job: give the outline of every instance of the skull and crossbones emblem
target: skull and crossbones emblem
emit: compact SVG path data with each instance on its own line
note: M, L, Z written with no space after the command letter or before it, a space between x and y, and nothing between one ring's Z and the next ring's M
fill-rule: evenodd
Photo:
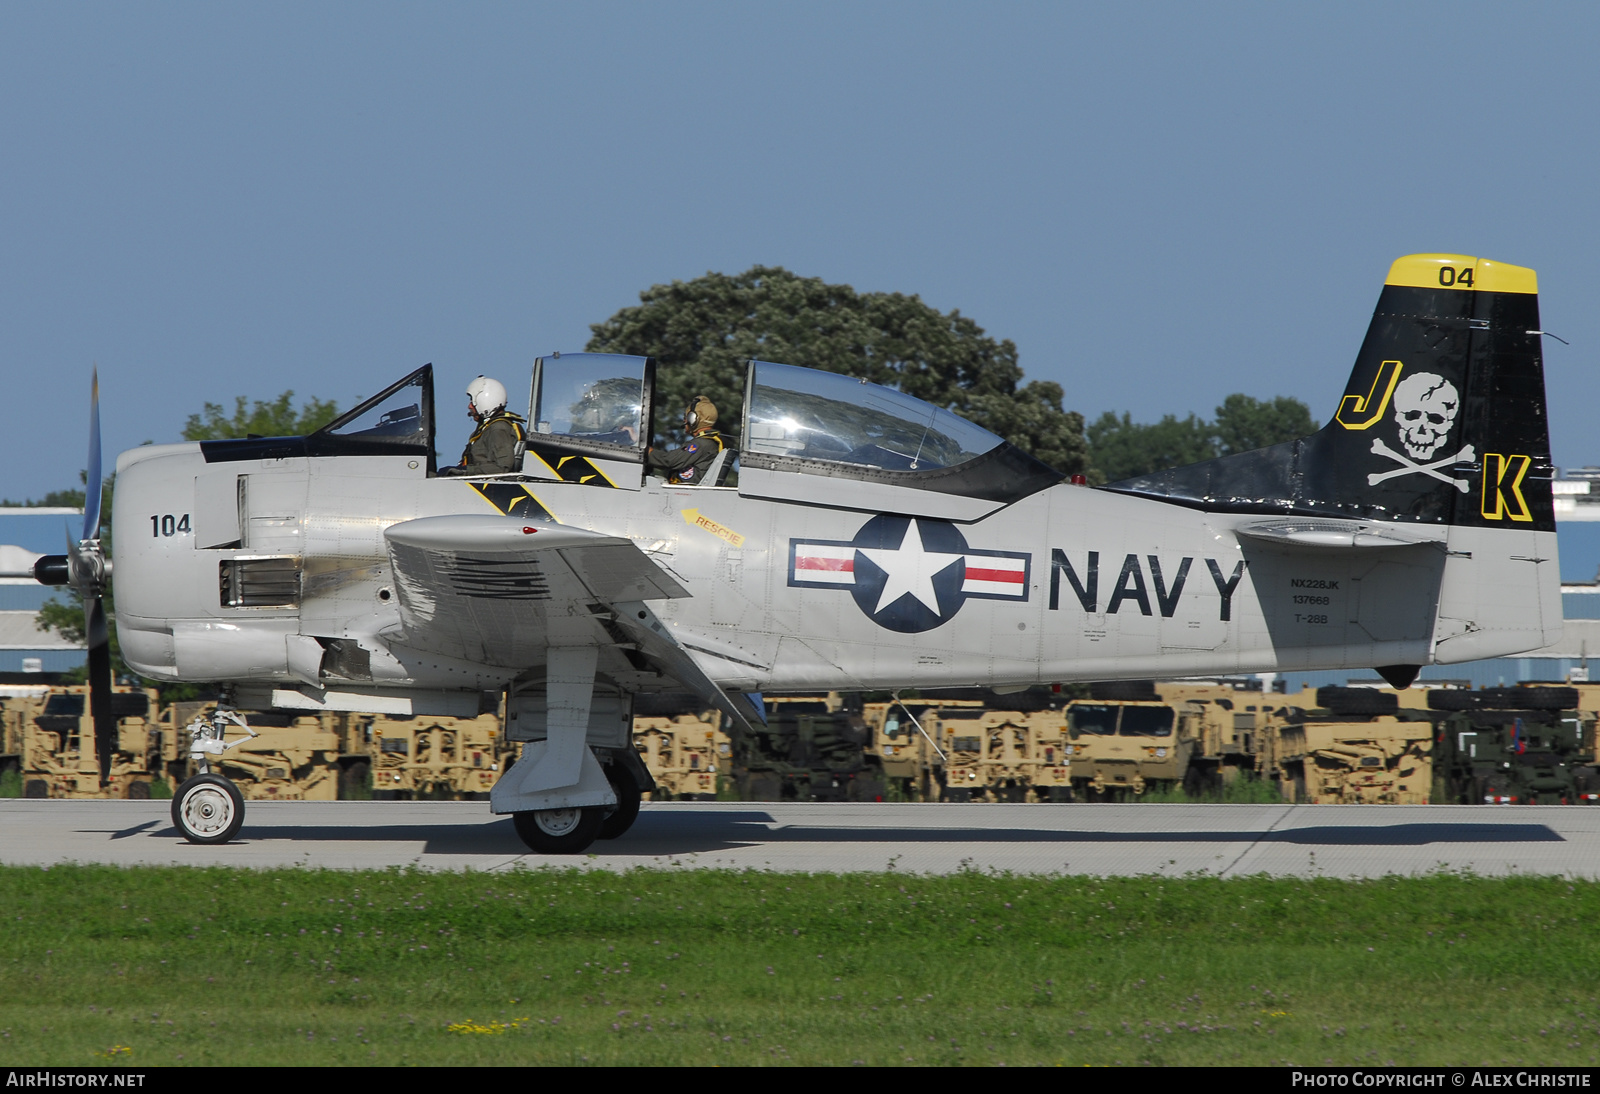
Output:
M1385 472L1368 474L1369 485L1414 473L1421 473L1451 484L1464 494L1470 490L1470 481L1455 478L1440 472L1438 468L1462 462L1471 462L1475 457L1474 446L1466 445L1457 453L1426 463L1447 441L1459 412L1460 398L1456 387L1438 374L1422 372L1409 375L1398 384L1393 395L1394 419L1404 453L1393 450L1381 439L1374 439L1371 451L1395 461L1400 466Z

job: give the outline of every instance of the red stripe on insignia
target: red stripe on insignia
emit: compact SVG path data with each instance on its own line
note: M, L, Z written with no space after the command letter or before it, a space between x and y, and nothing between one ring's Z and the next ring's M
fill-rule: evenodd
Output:
M795 570L814 570L853 573L853 559L842 559L814 556L796 555Z
M969 564L965 571L966 580L973 580L1020 584L1024 583L1024 574L1021 569L1013 570L981 569L975 568Z

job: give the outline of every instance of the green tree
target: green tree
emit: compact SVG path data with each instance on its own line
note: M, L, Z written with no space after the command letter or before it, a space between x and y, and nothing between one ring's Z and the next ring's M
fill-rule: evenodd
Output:
M1169 414L1154 424L1134 423L1126 411L1120 417L1108 411L1090 425L1087 432L1091 460L1099 480L1113 482L1167 468L1195 463L1214 458L1218 453L1211 425L1192 414L1181 420Z
M85 490L79 488L53 491L48 492L42 499L20 501L0 500L0 507L42 508L47 507L82 508L85 501ZM86 473L81 473L81 477L86 480Z
M337 417L338 410L335 402L312 398L304 402L297 411L293 405L294 391L288 390L273 401L249 400L244 396L236 396L234 414L227 418L223 405L206 402L202 413L189 416L182 435L185 440L194 441L257 436L300 436L308 434Z
M1317 431L1319 424L1312 418L1309 407L1298 399L1280 396L1269 401L1258 400L1246 395L1237 393L1228 396L1216 410L1214 429L1219 454L1225 455L1257 449L1306 436Z
M1268 401L1237 393L1228 396L1216 410L1216 421L1208 422L1192 414L1181 420L1169 414L1154 424L1134 423L1128 413L1105 412L1089 426L1086 433L1096 481L1117 481L1240 452L1249 451L1309 435L1319 429L1306 404L1291 397L1278 397Z
M676 414L696 393L708 395L727 419L742 402L746 361L757 358L851 375L897 389L966 417L1017 445L1065 474L1078 473L1087 467L1082 415L1061 408L1062 390L1055 382L1023 382L1015 344L987 337L981 327L957 311L942 314L913 295L856 292L852 287L801 277L779 267L757 266L735 277L713 272L694 280L655 285L640 294L640 302L593 326L588 350L657 357L657 439L681 440Z

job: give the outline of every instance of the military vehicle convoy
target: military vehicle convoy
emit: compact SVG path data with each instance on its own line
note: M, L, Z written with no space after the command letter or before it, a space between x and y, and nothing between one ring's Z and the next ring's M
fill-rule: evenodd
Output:
M245 800L332 800L351 797L480 798L487 795L513 747L503 739L498 717L416 719L403 717L245 710L242 714L254 735L229 734L229 747L210 762L237 786ZM188 727L195 717L216 709L213 702L173 702L161 708L156 691L119 688L113 698L119 733L110 786L101 789L85 687L50 687L0 698L0 769L16 769L27 797L146 798L169 790L193 773Z
M729 736L717 711L636 711L633 743L657 783L656 800L845 801L893 800L1038 802L1132 800L1181 787L1191 798L1214 797L1241 779L1257 779L1289 801L1324 803L1600 804L1600 769L1595 754L1600 685L1409 690L1325 687L1288 695L1193 681L1095 684L1087 698L973 692L861 704L841 695L768 697L766 722L752 735ZM254 734L212 760L250 800L328 800L351 797L465 799L484 798L517 755L495 714L470 719L278 712L245 712ZM159 704L156 692L122 687L114 697L119 734L109 787L100 788L85 687L34 687L0 696L0 771L12 771L28 797L144 798L163 795L191 773L187 726L209 703Z

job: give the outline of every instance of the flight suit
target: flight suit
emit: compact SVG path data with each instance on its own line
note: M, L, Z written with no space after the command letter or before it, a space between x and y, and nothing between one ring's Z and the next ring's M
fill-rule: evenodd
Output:
M647 453L647 467L668 472L670 485L716 485L705 481L705 477L711 465L726 445L722 436L714 429L692 436L682 449L663 451L653 448Z
M482 422L471 436L463 452L462 462L464 475L485 475L511 473L519 470L519 448L525 440L524 420L515 414L502 410Z

